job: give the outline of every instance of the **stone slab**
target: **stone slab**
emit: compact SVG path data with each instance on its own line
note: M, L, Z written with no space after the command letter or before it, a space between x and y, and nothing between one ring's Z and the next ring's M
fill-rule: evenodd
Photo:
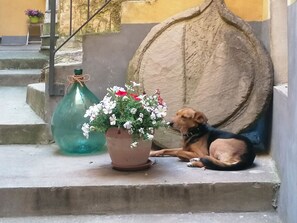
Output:
M48 57L41 53L33 51L9 51L3 50L5 51L0 51L0 69L41 69L47 63L48 59Z
M281 223L281 221L276 213L277 212L259 212L257 213L253 212L251 213L199 213L169 214L139 214L117 215L98 215L76 216L55 216L33 217L5 218L0 218L0 223L92 223L96 222L105 223L120 223L124 222L135 223L149 223L153 222L164 223L178 223L176 222L190 223L194 222L201 223L227 223L231 222L242 223Z
M26 102L36 114L44 120L45 120L45 112L46 114L45 107L45 83L43 82L44 83L39 83L29 84L27 87Z
M26 69L22 70L16 69L11 69L7 70L0 70L0 80L1 86L26 86L29 84L39 82L39 81L41 77L41 70L39 69Z
M179 161L173 157L151 158L154 163L150 169L136 172L124 172L112 170L108 153L86 156L65 156L58 153L58 147L54 145L18 145L1 145L0 150L0 200L0 216L50 215L73 214L108 214L151 213L169 213L173 210L178 213L194 212L273 211L276 204L276 195L279 185L279 179L276 173L273 161L267 156L258 156L255 162L255 166L248 170L233 172L213 171L187 167L185 163Z
M30 107L26 102L26 87L0 87L0 93L3 99L0 103L1 108L0 125L0 144L27 144L44 143L48 143L49 139L49 130L47 125Z

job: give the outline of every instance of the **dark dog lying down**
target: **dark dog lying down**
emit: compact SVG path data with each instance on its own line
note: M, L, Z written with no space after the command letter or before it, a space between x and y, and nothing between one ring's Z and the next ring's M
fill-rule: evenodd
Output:
M183 147L175 149L164 149L157 151L151 151L150 156L162 156L166 155L179 157L182 161L189 161L188 166L191 167L203 167L216 170L241 170L250 167L253 163L255 158L255 154L253 150L253 146L249 139L241 135L240 135L218 130L212 127L207 124L208 119L206 117L203 113L190 108L183 108L177 112L171 123L172 127L180 131L183 137Z

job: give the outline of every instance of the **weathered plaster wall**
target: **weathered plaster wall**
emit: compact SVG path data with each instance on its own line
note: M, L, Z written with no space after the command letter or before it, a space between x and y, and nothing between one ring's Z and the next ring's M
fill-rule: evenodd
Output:
M203 0L175 0L173 5L172 0L144 0L142 1L127 1L123 3L122 18L122 23L158 23L169 17L174 15L187 9L198 6L205 1ZM269 19L269 11L268 4L269 0L248 0L250 1L242 0L225 0L227 7L234 13L240 17L247 21L261 21Z
M38 9L44 12L45 10L45 0L32 0L28 1L20 0L0 0L0 36L23 36L27 35L27 17L24 12L27 9Z
M128 67L129 60L131 59L140 44L154 24L144 24L140 25L122 25L120 33L107 33L99 35L88 35L84 36L83 45L84 52L83 63L84 72L91 75L91 81L87 84L94 93L102 99L106 93L106 88L116 85L123 86L126 80L126 74Z
M277 164L281 180L280 194L279 197L278 211L284 223L297 223L297 214L296 210L297 204L297 198L296 194L297 188L297 140L296 136L297 132L296 128L297 120L297 105L296 101L297 93L297 45L297 5L296 1L289 1L288 12L288 66L288 90L283 86L275 87L274 94L273 117L272 146L272 154Z

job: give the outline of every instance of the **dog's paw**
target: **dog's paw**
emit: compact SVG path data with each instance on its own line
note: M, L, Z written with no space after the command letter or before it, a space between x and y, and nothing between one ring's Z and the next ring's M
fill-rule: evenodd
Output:
M200 167L201 166L200 163L200 158L193 158L189 160L191 161L187 163L187 166L190 167Z
M194 158L190 159L191 164L193 162L199 162L200 160L200 158Z
M193 163L192 162L188 162L187 165L187 167L194 167Z
M151 151L150 153L150 157L158 157L163 156L163 151L161 150L157 151Z

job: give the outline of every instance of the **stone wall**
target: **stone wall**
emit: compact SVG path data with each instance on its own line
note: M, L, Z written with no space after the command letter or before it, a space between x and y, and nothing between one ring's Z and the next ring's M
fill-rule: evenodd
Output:
M79 34L80 35L88 33L115 32L119 31L120 21L121 21L120 16L121 5L124 0L119 0L115 1L112 1L107 8L106 8L100 13L91 20L92 21L85 26ZM76 0L78 1L73 1L72 6L73 13L72 16L72 32L78 29L88 18L88 13L87 0ZM69 35L70 29L70 0L60 0L59 11L59 33L61 36L65 36ZM90 17L100 8L100 6L104 4L105 0L91 0L90 3Z

